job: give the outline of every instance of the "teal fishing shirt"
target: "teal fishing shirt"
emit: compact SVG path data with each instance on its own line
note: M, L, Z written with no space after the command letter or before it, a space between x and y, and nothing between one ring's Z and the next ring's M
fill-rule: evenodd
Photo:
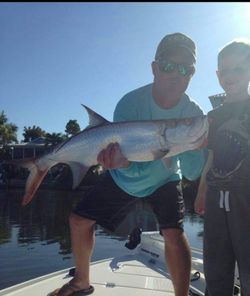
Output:
M115 169L110 170L113 179L118 186L127 193L136 197L144 197L151 194L163 185L171 181L180 180L183 174L190 181L197 179L201 173L206 159L204 150L198 150L185 152L173 157L159 160L143 162L131 162L127 168ZM125 95L118 103L114 112L114 121L147 120L169 119L176 118L181 118L197 116L203 114L201 108L185 94L182 97L179 103L174 108L168 109L162 109L156 104L152 95L152 83L132 91Z

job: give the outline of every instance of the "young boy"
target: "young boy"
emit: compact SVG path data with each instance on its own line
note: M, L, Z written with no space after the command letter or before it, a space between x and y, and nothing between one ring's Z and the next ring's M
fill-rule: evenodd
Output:
M224 89L226 96L223 104L208 113L211 120L208 141L209 156L202 175L195 204L195 209L198 214L204 214L204 269L208 292L208 296L229 296L233 294L235 262L237 261L239 271L242 295L250 295L250 93L249 85L250 79L250 40L239 39L231 42L221 49L218 55L218 69L217 74L220 85Z

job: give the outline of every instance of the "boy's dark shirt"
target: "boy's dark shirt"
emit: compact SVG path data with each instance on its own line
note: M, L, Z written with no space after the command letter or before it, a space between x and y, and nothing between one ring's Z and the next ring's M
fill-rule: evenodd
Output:
M212 150L214 157L212 166L207 175L207 184L211 186L215 186L219 189L224 190L229 190L236 187L250 187L250 98L248 100L230 103L225 103L217 108L209 112L208 116L213 119L209 129L208 142L208 148Z

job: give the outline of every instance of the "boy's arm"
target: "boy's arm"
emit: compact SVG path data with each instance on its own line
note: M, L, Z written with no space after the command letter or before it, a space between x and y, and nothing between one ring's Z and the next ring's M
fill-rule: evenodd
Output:
M200 215L203 215L205 212L205 201L207 190L207 186L206 177L207 173L210 168L212 164L213 158L213 154L212 150L208 150L208 154L207 161L205 165L201 176L197 194L196 199L194 205L195 212Z

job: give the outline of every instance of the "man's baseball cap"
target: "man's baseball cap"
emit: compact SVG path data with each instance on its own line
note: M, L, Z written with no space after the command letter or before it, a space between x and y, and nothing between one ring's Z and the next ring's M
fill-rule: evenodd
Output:
M177 32L179 33L175 33L167 35L161 40L157 48L157 50L155 56L155 60L159 59L161 57L170 49L178 47L182 47L188 50L191 55L193 56L194 60L196 60L196 47L194 42L191 38L184 34Z

